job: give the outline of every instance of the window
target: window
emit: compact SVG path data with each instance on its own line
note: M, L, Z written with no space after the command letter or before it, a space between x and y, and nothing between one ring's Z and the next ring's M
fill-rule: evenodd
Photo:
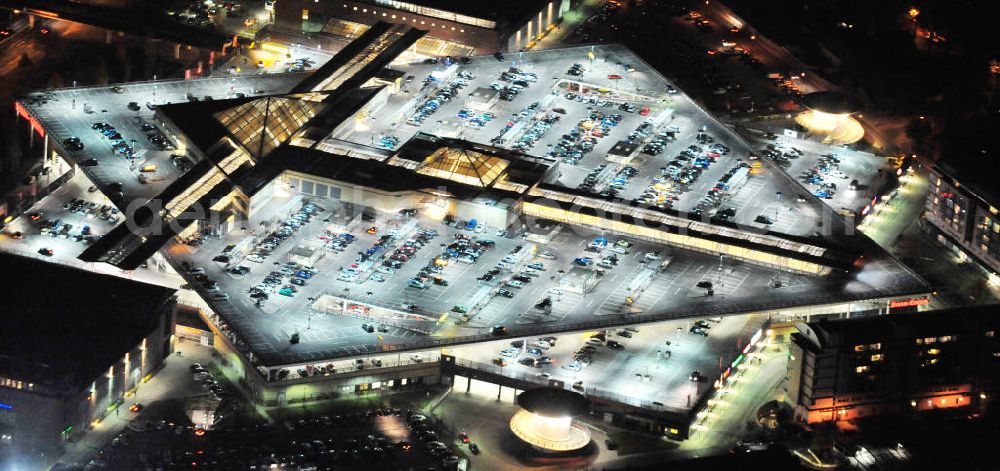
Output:
M874 362L881 362L883 358L883 355L881 354L875 354L871 356L871 361Z
M989 338L993 338L995 335L995 331L991 331L993 330L989 331L986 331L985 333L985 337Z
M867 372L869 369L870 368L866 365L862 365L855 368L856 373L861 374Z
M940 353L940 349L936 348L930 348L932 349L928 349L927 352L930 355L937 355Z
M869 350L880 350L881 348L881 343L873 343L875 344L870 344L868 347Z
M954 340L954 337L952 336L943 336L938 338L938 341L942 343L946 343L950 342Z

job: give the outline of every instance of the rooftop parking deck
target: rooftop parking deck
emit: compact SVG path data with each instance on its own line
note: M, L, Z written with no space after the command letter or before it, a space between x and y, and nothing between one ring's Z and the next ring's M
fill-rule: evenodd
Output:
M374 221L361 221L356 210L336 202L313 198L314 212L282 237L267 237L268 231L234 233L223 239L207 239L198 247L176 243L166 248L171 257L205 275L193 284L223 317L228 326L266 365L282 365L314 360L408 350L495 339L489 334L494 326L504 325L512 336L543 332L575 331L658 320L866 300L925 292L925 288L909 271L891 261L873 261L857 274L814 277L785 273L735 261L729 258L664 247L637 240L628 240L568 226L544 244L493 227L457 228L417 216L377 213ZM279 220L290 222L304 205L299 197L276 198L268 207ZM317 252L315 261L292 262L303 250ZM214 261L231 245L243 255L231 255L227 262ZM876 309L885 302L857 303L852 309ZM382 246L363 262L360 256L378 245ZM446 263L440 261L448 251L453 251ZM298 334L298 344L291 344L293 334Z
M603 228L566 225L549 240L529 239L516 228L448 226L426 216L377 213L371 222L358 217L362 208L346 207L338 201L315 198L311 210L293 190L276 196L263 210L255 210L253 225L199 243L169 242L163 251L219 315L219 324L265 365L273 366L493 340L492 327L502 325L515 336L588 330L690 317L780 310L815 305L843 305L845 310L873 310L884 306L886 298L926 293L923 281L890 257L872 256L857 271L812 277L745 263L705 247L700 253L633 238L620 238ZM790 235L812 235L823 222L832 234L844 228L823 218L828 209L771 161L750 159L751 147L681 93L667 93L669 83L624 48L613 45L508 55L503 63L491 57L475 58L451 72L470 72L469 85L417 124L407 124L432 88L419 91L421 80L441 65L419 63L403 68L415 78L381 110L360 122L346 139L358 145L396 146L387 136L406 142L419 131L514 147L530 155L552 154L560 162L558 182L546 188L576 192L613 146L652 118L653 128L638 148L660 133L674 133L658 155L639 154L627 164L612 162L588 179L596 194L611 184L621 187L617 196L625 203L644 196L651 185L664 186L645 198L659 202L660 193L676 196L662 212L695 210L726 173L742 167L742 178L707 213L731 204L736 228L701 225L727 231L769 229ZM171 151L144 137L143 123L152 125L150 109L129 110L128 102L184 101L188 95L224 97L242 93L285 93L301 80L301 74L130 84L117 89L60 90L27 106L58 142L78 136L85 149L68 153L81 161L95 157L99 165L83 167L99 188L121 181L126 200L153 196L183 172L174 167ZM511 66L536 75L520 93L469 114L463 94L497 80ZM606 115L588 129L595 142L593 150L578 158L555 154L558 142L597 110ZM662 179L674 156L695 143L701 148L681 166L689 169L703 159L701 177L681 183ZM107 131L93 130L91 120L108 123L136 148L132 162L112 150ZM573 83L584 83L609 102L624 103L631 111L566 97ZM158 180L140 184L141 166L156 165ZM846 230L833 239L858 240ZM575 62L581 64L579 75L567 74ZM592 130L603 125L609 129L596 138ZM87 114L81 96L95 109ZM554 121L547 130L539 117ZM717 143L718 155L706 154ZM538 138L521 139L532 131Z
M813 235L821 226L823 206L771 161L750 159L761 154L625 48L616 44L508 54L502 63L492 57L474 57L469 64L420 63L398 66L408 76L400 92L390 98L386 106L359 125L345 139L359 144L392 148L420 132L457 137L471 141L513 148L532 155L547 155L561 161L558 183L568 188L583 188L596 193L607 192L609 185L618 187L612 196L638 204L714 216L722 209L733 208L725 219L748 227L796 235ZM610 162L606 157L615 145L630 138L638 145L630 161ZM720 181L742 164L750 176L709 197ZM520 80L520 91L508 101L502 99L484 100L477 91L500 87L500 97ZM879 167L868 164L859 167L856 178L864 180ZM626 178L620 173L625 164L636 169ZM589 151L580 151L580 141L592 140ZM580 82L590 93L583 97L575 84ZM646 122L651 122L642 135L634 134ZM510 75L512 66L523 73ZM625 110L619 109L620 104L632 104ZM578 63L579 76L571 72ZM567 140L576 129L578 136ZM579 145L560 147L575 141ZM696 146L685 156L688 146ZM587 185L587 175L595 175ZM592 50L594 61L587 59Z
M62 153L75 161L93 183L102 189L115 182L121 182L126 202L138 198L152 198L183 173L170 156L184 153L176 148L176 136L170 136L154 118L155 105L185 102L191 99L204 100L234 98L239 94L248 96L285 93L307 74L295 73L234 77L227 77L131 83L117 86L68 88L30 94L21 102L29 112L44 125L53 143L65 149ZM120 135L120 139L111 140L113 136L94 128L95 122L109 125ZM74 137L79 138L83 149L71 151L64 141ZM149 138L150 134L163 136L165 145L158 145ZM112 147L117 143L132 150L127 153ZM148 182L140 182L139 176L147 173ZM157 169L153 172L141 172L150 165Z

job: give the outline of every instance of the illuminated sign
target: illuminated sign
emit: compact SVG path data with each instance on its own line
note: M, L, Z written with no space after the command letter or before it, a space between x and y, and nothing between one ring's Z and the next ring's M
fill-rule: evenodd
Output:
M2 403L0 403L0 409L9 410L13 409L13 406L8 404Z
M740 354L731 364L731 368L736 368L745 358L743 354Z
M905 300L895 301L891 301L889 307L892 308L900 308L921 306L929 304L929 298L924 297L922 298L917 298Z

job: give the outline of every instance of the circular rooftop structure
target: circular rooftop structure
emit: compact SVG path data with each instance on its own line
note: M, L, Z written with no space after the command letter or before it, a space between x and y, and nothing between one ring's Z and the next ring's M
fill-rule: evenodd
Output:
M569 390L553 388L537 388L520 393L517 398L517 404L523 408L510 419L510 429L518 438L540 450L557 453L574 451L586 447L591 441L590 432L585 426L573 423L572 418L587 411L589 403L584 396Z
M543 417L572 417L586 412L588 408L588 401L583 395L566 389L550 388L537 388L522 392L516 399L518 405L528 411Z
M802 106L811 110L831 114L839 115L855 113L861 109L861 103L851 96L840 92L824 91L810 93L803 96L800 102Z

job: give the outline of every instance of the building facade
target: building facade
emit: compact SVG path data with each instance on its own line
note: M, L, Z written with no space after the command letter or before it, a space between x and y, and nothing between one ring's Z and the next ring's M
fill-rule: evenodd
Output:
M809 423L843 420L915 410L984 407L994 394L1000 374L1000 305L807 323L797 325L797 332L792 335L788 371L790 401L798 418Z
M109 415L129 413L125 398L159 369L173 348L176 305L174 290L145 284L109 275L101 275L21 257L2 255L0 262L15 272L36 275L26 279L37 280L13 288L19 293L4 293L9 309L5 309L0 344L0 463L13 464L13 469L45 469L61 455L63 447ZM71 293L72 287L81 291L68 299L33 295L33 290L39 287L47 292Z
M517 0L500 5L489 2L461 2L445 0L416 0L409 2L390 0L343 0L337 1L283 0L275 3L275 26L278 31L291 34L320 33L354 39L376 22L403 23L429 32L415 46L416 52L427 55L465 55L522 50L554 28L569 7L569 0Z
M941 244L953 250L961 257L968 257L973 259L989 272L991 279L996 279L1000 271L1000 205L995 195L976 186L960 181L955 170L945 165L938 165L933 168L930 174L930 191L926 200L924 213L925 227Z

